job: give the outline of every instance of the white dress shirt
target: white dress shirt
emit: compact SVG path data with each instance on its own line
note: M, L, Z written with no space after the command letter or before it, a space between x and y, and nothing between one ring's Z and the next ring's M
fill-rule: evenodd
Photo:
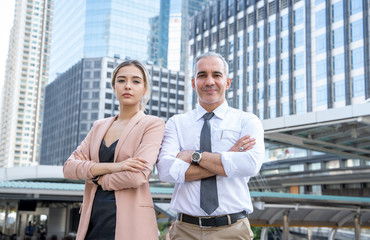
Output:
M253 207L248 186L249 177L256 175L259 171L264 161L264 132L261 121L253 114L229 107L226 101L214 110L215 116L210 119L211 133L212 152L221 154L222 163L227 177L217 175L217 183L219 206L211 215L222 215L240 212L244 210L248 213L253 212ZM185 182L185 174L190 164L176 157L179 152L183 150L199 150L200 146L200 134L204 121L202 117L207 111L197 103L197 108L184 114L175 115L167 121L165 133L157 165L160 180L175 183L174 191L172 196L171 207L175 211L195 216L205 216L209 215L200 207L200 180ZM242 136L249 135L257 141L251 150L244 152L229 152L230 149Z

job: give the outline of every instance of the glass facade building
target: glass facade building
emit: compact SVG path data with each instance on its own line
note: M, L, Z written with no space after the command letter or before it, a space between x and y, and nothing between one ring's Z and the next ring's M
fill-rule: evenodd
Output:
M53 34L50 74L50 78L49 82L54 80L58 74L67 71L70 66L83 58L98 57L111 57L118 56L123 59L128 58L142 60L150 60L151 50L151 45L158 45L158 37L152 37L158 35L158 29L153 28L153 24L160 14L160 0L153 1L149 0L139 1L132 0L128 1L116 0L101 1L95 0L71 1L73 0L55 0L55 14L53 22Z
M361 103L370 97L369 54L369 0L345 0L324 1L314 0L273 0L255 1L233 0L218 0L192 18L189 46L189 66L192 66L192 59L204 52L213 51L220 53L230 64L230 76L233 80L231 88L227 94L227 98L231 106L255 113L262 119L266 119L317 111ZM196 100L195 93L189 93L189 107L194 107Z
M63 165L66 160L86 136L93 124L96 120L112 116L119 113L119 104L114 95L111 85L111 81L114 68L123 61L121 59L104 57L105 58L84 58L70 68L46 87L45 100L45 113L43 121L42 142L40 164L45 165ZM160 117L166 120L173 115L184 112L185 78L183 72L172 71L152 65L147 65L150 75L151 87L151 96L146 108L146 113Z
M8 55L6 66L5 79L3 89L1 109L0 136L0 167L26 166L37 165L40 153L41 135L44 99L44 91L47 81L49 64L51 32L51 24L53 8L53 0L40 0L36 1L28 0L15 0L14 22L10 34Z

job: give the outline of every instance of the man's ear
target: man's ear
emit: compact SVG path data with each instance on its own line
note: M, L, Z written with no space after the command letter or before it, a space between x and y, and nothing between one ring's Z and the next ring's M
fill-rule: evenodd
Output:
M231 85L232 81L232 79L231 78L227 78L226 83L226 89L229 89Z
M195 78L192 78L191 82L192 80L192 87L194 90L195 91L196 91L196 87L195 80L196 82Z

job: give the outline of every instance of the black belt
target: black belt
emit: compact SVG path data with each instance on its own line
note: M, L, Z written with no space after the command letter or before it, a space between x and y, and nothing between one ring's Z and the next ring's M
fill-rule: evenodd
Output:
M202 228L203 227L215 227L229 225L234 223L238 220L247 217L247 213L244 211L241 212L232 214L210 217L196 217L181 213L179 214L177 219L184 222L192 224L198 225Z

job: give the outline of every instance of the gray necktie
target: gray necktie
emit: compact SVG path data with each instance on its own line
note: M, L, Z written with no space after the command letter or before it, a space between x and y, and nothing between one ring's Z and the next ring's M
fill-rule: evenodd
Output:
M216 175L211 177L207 178L201 180L200 197L200 207L206 212L210 215L212 213L219 207L217 189ZM211 143L211 129L209 121L215 114L213 112L209 113L203 114L204 122L201 132L200 139L200 151L212 152Z

